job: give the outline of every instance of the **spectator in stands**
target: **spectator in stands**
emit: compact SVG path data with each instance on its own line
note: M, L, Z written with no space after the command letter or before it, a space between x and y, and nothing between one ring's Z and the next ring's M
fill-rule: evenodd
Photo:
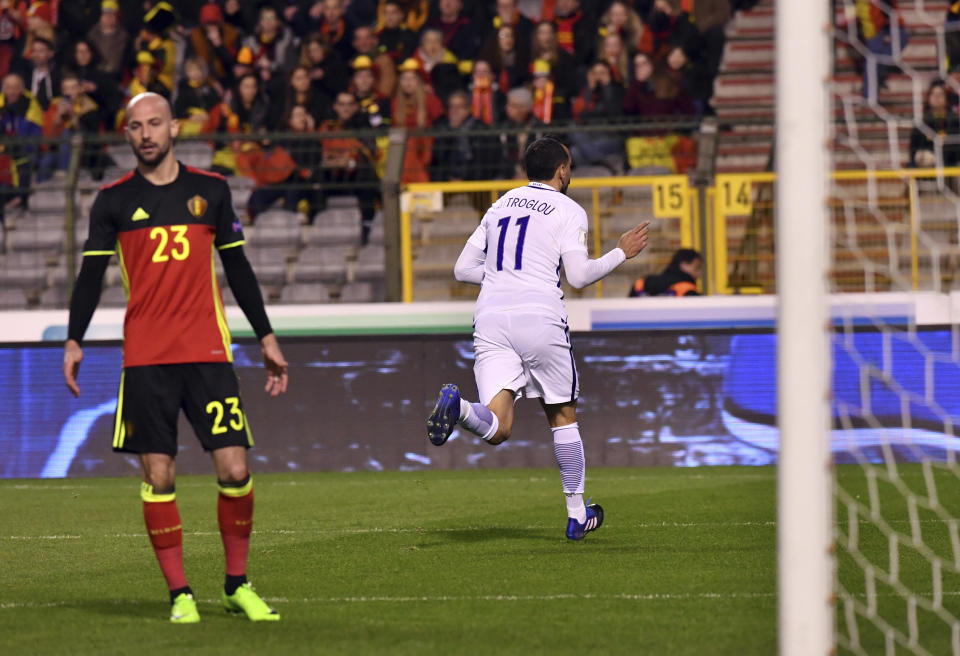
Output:
M443 47L450 51L459 60L472 61L479 52L482 42L482 28L474 23L464 12L462 0L438 0L438 12L435 18L428 20L427 26L440 31L442 38Z
M689 99L694 108L694 113L698 115L702 113L703 103L703 98L710 95L703 87L703 80L700 74L701 69L692 65L688 60L685 52L681 47L677 46L670 50L665 61L664 73L670 77L682 95Z
M604 61L596 61L587 71L587 85L574 101L573 110L573 117L579 122L591 122L616 117L622 115L622 108L625 91L622 85L617 82L609 64Z
M199 24L189 32L189 47L193 55L201 59L214 79L228 87L232 86L233 78L233 65L241 44L241 33L235 26L225 22L222 10L219 5L213 2L209 2L200 9Z
M189 57L184 64L184 77L179 81L177 96L173 109L175 117L180 121L180 134L186 136L196 135L203 130L209 119L210 112L222 99L220 91L215 87L210 78L204 60L198 57Z
M243 41L243 45L249 48L252 54L254 67L269 72L269 80L279 79L281 89L286 72L290 70L296 62L298 41L290 29L281 22L276 9L269 5L261 8L255 34L250 35Z
M688 14L682 10L680 0L654 0L652 9L645 24L645 29L641 39L640 50L650 55L654 61L661 61L665 59L670 50L677 46L682 47L690 60L695 60L699 50L699 38L695 27L691 24Z
M431 181L487 180L495 177L498 166L497 160L499 147L498 142L485 134L477 134L477 129L484 125L471 115L471 96L465 91L459 90L451 93L447 99L445 116L440 117L434 125L434 130L441 135L434 138L431 166Z
M346 19L343 0L323 0L321 3L316 3L309 13L312 20L306 21L310 31L322 34L327 40L331 47L340 57L344 61L350 60L354 55L351 43L353 28ZM319 15L315 17L316 9L318 4L320 5Z
M697 280L702 274L702 256L694 249L683 248L676 251L666 269L659 274L653 274L637 280L629 293L629 297L652 296L699 296L697 289Z
M634 55L634 70L635 78L626 92L623 105L625 114L674 121L695 115L695 107L678 83L666 70L665 64L654 65L649 55L641 52ZM668 126L659 128L651 126L626 140L628 168L635 174L648 174L683 173L696 164L696 144L688 135Z
M610 67L605 61L597 61L587 71L587 85L573 103L573 116L579 124L599 124L621 115L625 88L613 78ZM572 145L571 150L573 160L579 165L584 164L593 165L598 164L606 166L617 174L622 174L624 169L623 146L623 135L606 132L576 131L571 134Z
M59 90L60 76L59 70L54 60L55 51L53 43L41 37L35 37L32 42L29 59L16 61L13 66L13 71L19 74L24 81L26 87L45 111Z
M593 21L581 8L580 0L556 0L555 9L556 35L558 47L570 55L578 65L585 65L593 60L595 56L595 44L597 29L596 25Z
M380 3L380 12L376 30L381 50L392 58L394 62L398 65L412 56L418 45L418 39L416 34L411 27L409 23L404 23L405 11L405 4L399 0L387 0ZM424 7L423 20L426 20L426 7ZM428 4L424 0L423 5Z
M443 114L443 105L426 83L426 73L415 59L408 59L399 68L398 88L392 102L391 111L393 125L422 130L432 125L437 118ZM428 168L432 151L432 139L424 134L408 137L405 153L402 178L402 182L429 182Z
M246 6L242 5L240 0L224 0L224 21L237 29L241 36L252 33L254 30L256 22L256 14L251 12L256 9L256 4L248 2Z
M372 61L366 55L360 55L354 59L352 66L354 71L351 84L351 89L359 103L359 112L365 115L371 127L378 127L390 124L390 98L380 94L378 90L377 73Z
M665 73L662 66L658 72L649 54L641 52L636 54L633 59L634 69L633 79L624 96L623 112L627 115L636 115L652 117L691 116L695 114L695 109L690 99L670 76Z
M211 110L209 121L202 132L210 134L248 135L265 132L267 122L268 104L260 90L259 76L255 73L249 72L240 77L235 89L229 93L229 98L223 101ZM240 171L240 162L257 144L252 140L241 140L229 141L217 138L214 143L215 150L212 163L213 170L228 175L232 175Z
M625 88L629 74L629 59L626 47L619 33L617 32L611 32L602 38L600 46L600 59L607 64L613 80L618 84Z
M156 76L156 80L166 88L168 98L174 87L174 80L176 73L177 43L170 37L170 30L177 21L177 16L172 6L164 0L154 5L144 16L142 30L133 43L134 51L138 53L148 53L153 57Z
M549 63L543 60L535 60L533 66L533 82L534 104L533 109L535 117L545 124L550 124L556 121L564 122L571 118L569 99L557 92L554 76Z
M546 126L533 115L533 94L526 87L519 87L510 90L507 94L505 109L506 120L500 126L503 130L500 135L500 166L497 177L507 179L518 179L526 177L522 165L523 155L528 144L543 135Z
M392 29L402 26L415 34L421 29L428 19L430 12L430 5L428 0L379 0L376 30L380 32L384 27Z
M927 89L924 107L923 126L914 126L911 132L909 148L909 167L957 166L960 161L960 124L957 113L948 101L948 91L943 80L934 80Z
M502 27L511 27L511 35L516 42L527 45L532 42L534 27L534 22L518 11L517 0L496 0L496 10L486 34L487 43L495 40ZM509 49L513 51L513 45Z
M104 0L101 4L101 13L97 24L89 31L87 38L96 52L99 61L98 68L109 75L118 82L126 66L130 37L124 26L119 23L117 15L119 7L116 0Z
M511 89L527 83L531 78L530 65L529 42L518 42L514 27L506 25L499 28L483 48L480 58L486 60L493 69L498 88L505 93Z
M622 0L615 0L601 17L598 31L601 39L611 34L619 35L627 51L631 53L639 49L645 28L639 14L631 8L628 3Z
M546 61L550 65L555 85L555 93L563 98L570 98L576 95L577 91L576 78L576 60L565 50L558 46L556 27L551 22L541 22L536 28L531 56L533 61L540 60Z
M330 96L318 90L311 82L309 69L303 66L296 66L291 73L285 95L285 102L283 106L282 116L290 116L295 106L304 107L311 116L313 125L317 126L334 115Z
M894 47L898 44L900 52L906 47L909 36L897 7L897 0L890 0L880 3L875 0L856 0L858 34L869 52L875 56L869 58L864 67L863 97L874 98L879 91L885 87L886 79L896 70L896 66L878 61L876 56L888 58L894 55ZM891 16L896 16L896 21L891 21Z
M0 80L10 72L10 66L19 53L19 42L24 30L27 3L22 0L18 2L11 0L0 0Z
M53 25L55 18L52 3L40 0L32 2L26 12L26 32L21 52L21 56L26 59L31 58L33 41L38 38L43 39L52 44L57 42L56 35Z
M268 102L262 93L258 75L249 73L240 78L237 85L236 91L229 103L230 113L234 118L229 126L229 131L233 133L254 134L266 131L268 115Z
M71 151L71 137L76 133L95 135L100 131L100 112L97 103L83 91L81 80L73 73L66 73L60 81L60 95L52 99L44 115L43 133L46 138L59 140L58 144L50 145L38 158L37 182L41 182L50 178L55 171L64 172L69 168ZM103 165L98 145L86 145L81 163L83 167L91 170L95 179L100 179L103 175Z
M373 144L364 135L322 139L321 180L319 206L321 210L325 205L325 196L334 193L356 194L361 214L361 242L364 246L368 243L374 217L377 194L377 180L373 166L374 161ZM337 95L334 105L335 118L324 123L320 132L360 131L369 130L365 115L359 112L359 104L355 97L347 91Z
M128 100L141 93L148 91L157 93L169 99L170 95L170 90L158 80L157 64L152 54L145 50L141 50L136 56L136 63L131 81L126 90L126 99Z
M343 61L337 52L331 49L330 45L325 36L319 33L312 35L305 40L300 51L299 65L307 70L310 81L315 90L327 98L329 103L342 91L346 90L348 85L347 71ZM329 113L317 119L317 124L330 117Z
M392 58L380 49L377 37L372 28L367 26L360 26L353 31L352 45L356 56L354 60L362 56L367 57L371 64L372 72L376 78L376 93L383 97L390 97L394 93L396 82L396 65Z
M699 33L701 54L698 59L699 65L698 76L700 80L698 84L702 91L698 98L703 108L703 113L710 114L714 113L710 103L713 93L713 88L722 60L726 40L725 28L731 17L733 11L729 0L695 0L694 5L695 26Z
M300 213L303 224L309 221L316 197L315 172L319 163L319 151L316 140L305 136L301 139L286 141L280 147L289 155L292 165L289 174L276 185L264 185L255 187L248 200L248 211L251 224L257 216L267 209L282 197L284 210ZM311 134L315 132L315 124L309 110L301 105L293 105L284 119L283 126L287 131L304 134Z
M25 89L23 80L17 73L10 73L3 79L0 91L0 134L3 138L0 143L0 199L7 208L18 206L25 208L31 181L31 171L36 148L35 144L16 142L17 138L41 136L42 132L43 118L43 111L36 99Z
M73 55L69 63L69 69L78 76L81 82L82 91L93 99L97 104L99 108L101 124L113 127L115 117L121 101L120 89L115 79L99 67L96 53L90 42L82 38L76 41L73 47Z
M426 26L421 34L420 47L415 51L413 59L419 63L421 69L425 71L435 92L440 96L445 96L455 89L462 88L457 59L455 55L443 46L443 33L438 29Z
M480 59L474 63L470 84L471 96L471 113L474 119L485 125L499 124L503 119L503 115L505 103L505 96L494 76L492 67L487 61Z

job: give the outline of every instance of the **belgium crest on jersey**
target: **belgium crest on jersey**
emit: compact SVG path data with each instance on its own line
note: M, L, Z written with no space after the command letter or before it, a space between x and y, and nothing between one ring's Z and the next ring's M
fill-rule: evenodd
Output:
M190 212L195 218L200 218L205 214L208 204L207 200L203 197L199 195L195 195L187 201L187 205Z

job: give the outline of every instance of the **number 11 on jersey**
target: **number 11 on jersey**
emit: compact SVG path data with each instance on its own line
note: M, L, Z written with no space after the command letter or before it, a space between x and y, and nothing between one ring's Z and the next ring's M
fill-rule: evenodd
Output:
M521 270L522 266L522 254L527 226L530 216L526 215L516 219L516 224L519 229L515 251L515 270ZM499 230L496 267L497 271L503 271L503 263L504 249L507 230L511 221L511 217L504 217L497 222Z

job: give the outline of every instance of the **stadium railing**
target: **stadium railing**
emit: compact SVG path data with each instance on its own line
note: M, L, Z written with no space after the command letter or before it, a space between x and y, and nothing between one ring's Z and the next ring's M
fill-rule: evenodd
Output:
M880 171L854 170L834 171L836 195L829 200L830 215L835 227L835 265L832 273L837 289L842 292L883 291L891 289L891 276L901 276L913 290L948 291L957 276L956 260L960 252L957 236L955 204L938 191L955 187L960 168L921 169L917 168ZM705 222L709 234L705 255L709 274L705 278L708 293L771 293L775 292L774 261L774 193L775 173L747 173L743 174L718 174L712 187L707 190L707 216ZM882 216L877 215L877 208L882 208ZM865 261L877 266L864 266Z

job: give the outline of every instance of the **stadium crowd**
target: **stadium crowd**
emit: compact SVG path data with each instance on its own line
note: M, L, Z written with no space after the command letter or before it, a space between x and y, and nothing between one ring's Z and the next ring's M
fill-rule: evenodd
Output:
M684 171L696 160L691 128L633 131L628 127L660 117L694 122L712 111L710 100L724 46L724 26L734 11L756 4L756 0L487 0L282 0L205 2L134 0L0 0L0 129L5 137L47 137L47 143L11 140L0 154L0 198L5 206L26 205L30 185L57 175L69 165L70 135L111 133L123 129L125 101L146 90L169 97L184 136L210 135L215 148L213 167L224 174L252 177L258 186L248 202L251 218L278 200L307 216L324 204L322 189L335 182L357 186L365 226L372 218L386 143L378 130L392 124L415 130L407 144L402 181L515 178L526 142L549 129L564 134L578 164L602 165L616 173L639 168ZM110 162L101 146L87 145L80 162L98 180ZM626 127L618 134L577 131L578 126L621 121ZM260 136L273 131L316 135L277 143Z

